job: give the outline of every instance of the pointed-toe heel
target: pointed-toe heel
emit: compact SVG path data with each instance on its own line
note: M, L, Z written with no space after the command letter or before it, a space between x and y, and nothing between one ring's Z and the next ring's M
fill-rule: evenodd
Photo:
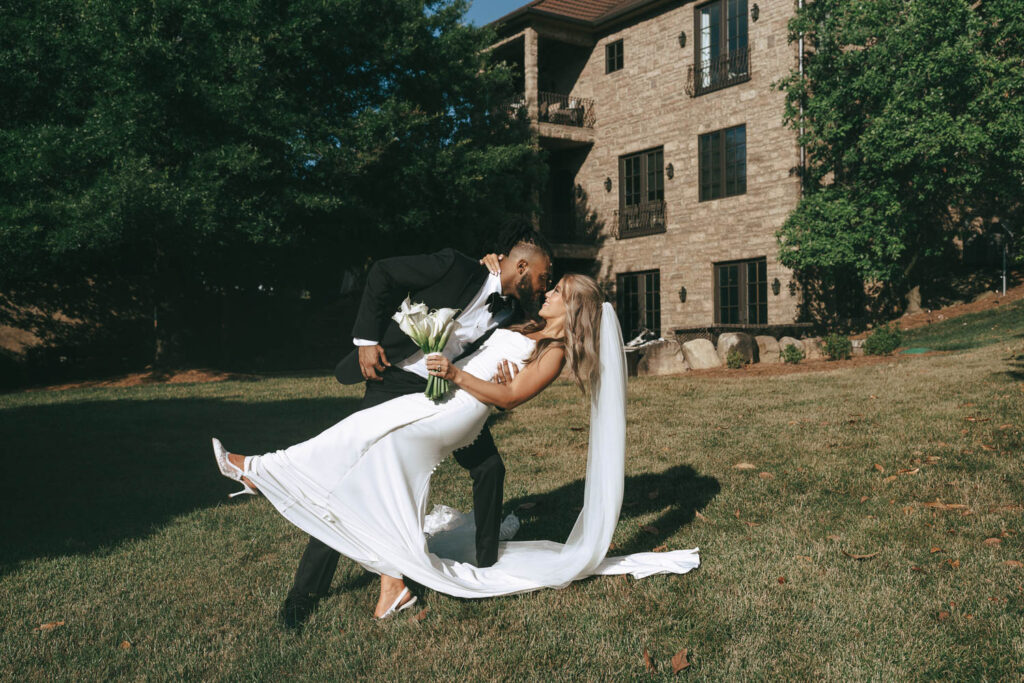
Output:
M230 462L228 458L228 452L217 438L212 438L212 444L215 457L220 473L226 477L242 484L243 489L229 495L229 499L244 494L257 495L256 491L242 481L243 471Z

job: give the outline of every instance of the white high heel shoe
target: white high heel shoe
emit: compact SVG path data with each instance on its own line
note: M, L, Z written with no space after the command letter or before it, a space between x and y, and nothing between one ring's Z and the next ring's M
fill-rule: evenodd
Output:
M223 476L243 484L243 489L235 493L229 494L229 498L245 494L257 495L256 491L242 481L243 471L230 462L228 458L228 452L217 438L213 438L212 443L216 461L220 472Z
M374 618L378 620L383 620L398 612L400 612L410 607L416 603L418 598L414 595L411 600L399 607L399 604L406 595L410 592L407 586L403 590L384 614L379 617Z

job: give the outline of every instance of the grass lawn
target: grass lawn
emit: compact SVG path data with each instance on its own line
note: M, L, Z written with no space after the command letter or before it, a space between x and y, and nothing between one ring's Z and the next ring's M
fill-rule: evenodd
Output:
M648 649L658 668L651 678L671 679L670 657L685 646L693 663L680 679L1019 679L1024 673L1024 468L1024 314L1009 307L983 319L962 318L931 326L907 344L958 350L940 355L892 358L891 363L778 376L704 377L700 374L631 380L625 503L614 541L618 552L700 546L703 566L684 576L594 578L560 590L473 602L424 591L425 619L371 622L376 581L343 559L332 592L303 633L285 633L274 622L306 539L261 499L226 500L234 485L218 475L209 448L211 434L241 453L276 449L314 434L351 411L358 393L322 376L273 377L256 381L19 393L0 396L3 460L0 563L0 678L7 680L193 679L602 680L648 676L642 654ZM507 464L506 509L528 502L519 538L565 538L581 503L588 415L574 388L562 382L492 425ZM431 499L466 509L471 501L468 475L450 460L437 470Z

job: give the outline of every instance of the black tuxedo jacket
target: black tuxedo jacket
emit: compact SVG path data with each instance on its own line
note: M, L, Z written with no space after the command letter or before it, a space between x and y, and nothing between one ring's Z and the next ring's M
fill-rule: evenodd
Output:
M352 337L379 341L390 363L397 363L418 351L417 345L405 334L391 317L400 307L401 303L408 295L413 303L423 302L431 309L446 307L464 309L483 285L488 275L487 269L476 260L453 249L448 248L432 254L388 258L375 262L370 269L352 333ZM338 363L335 372L336 377L343 385L364 382L358 362L358 349L354 349Z

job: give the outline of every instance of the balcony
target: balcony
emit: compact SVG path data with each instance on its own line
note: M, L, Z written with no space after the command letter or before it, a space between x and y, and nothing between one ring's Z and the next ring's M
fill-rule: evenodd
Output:
M750 80L749 57L749 47L743 47L712 59L689 66L686 87L686 91L689 96L694 97L728 87L746 81Z
M594 101L591 99L550 92L538 91L538 122L583 128L593 128L596 120Z
M624 239L663 233L666 231L665 201L660 201L626 207L616 212L617 239Z

